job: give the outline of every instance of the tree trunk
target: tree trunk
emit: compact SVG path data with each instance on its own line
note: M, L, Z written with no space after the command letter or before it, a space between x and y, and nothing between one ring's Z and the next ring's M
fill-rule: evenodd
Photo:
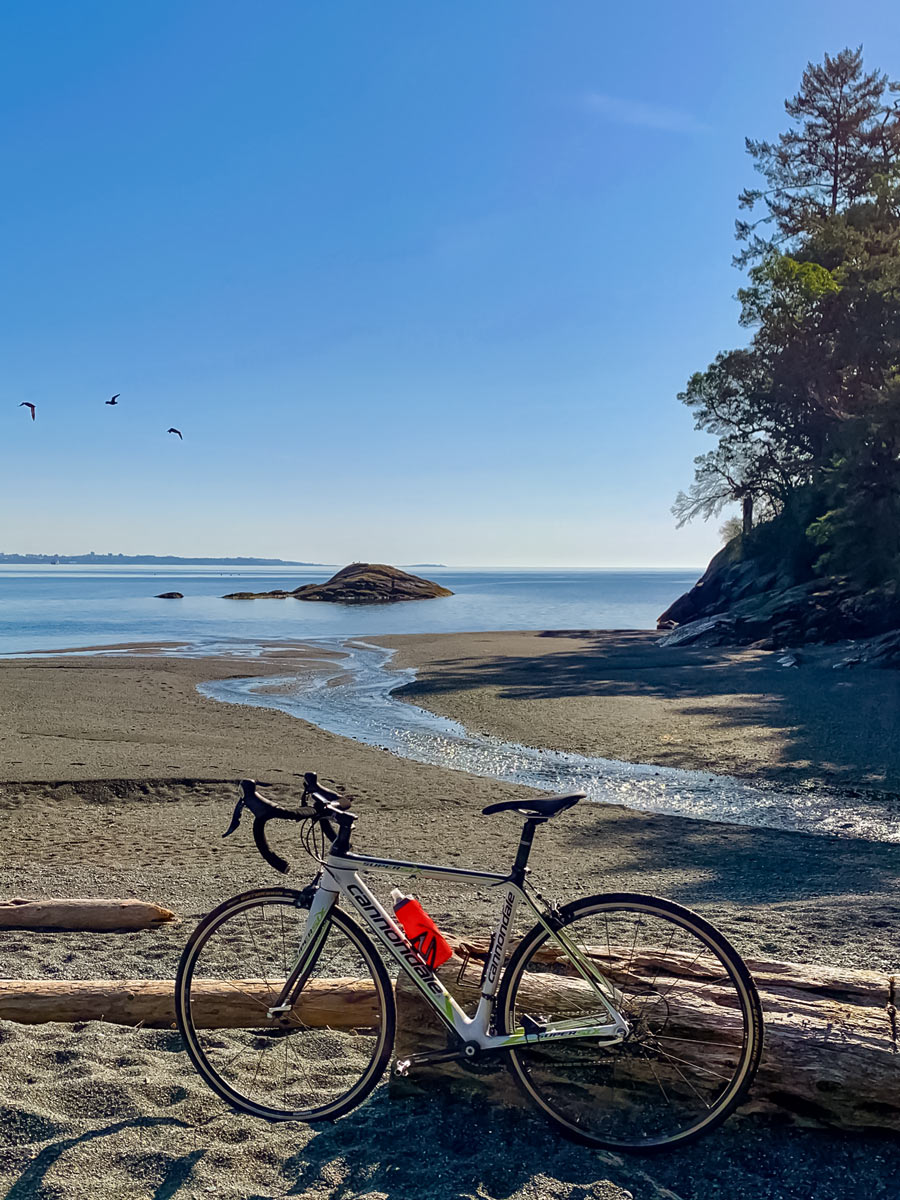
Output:
M75 931L127 931L151 928L175 919L175 914L170 910L155 904L132 899L64 899L36 900L14 899L0 903L0 929L21 929Z
M751 532L753 525L753 507L754 503L752 495L744 495L742 502L742 533L745 537Z
M101 1020L117 1024L157 1027L175 1026L174 987L172 980L88 981L0 981L0 1019L23 1023L74 1022ZM208 1028L274 1027L279 1023L268 1019L265 1011L278 999L278 981L247 980L203 981L192 989L192 1011L195 1026ZM371 1027L377 1018L377 996L372 983L346 977L325 981L312 981L304 988L300 1003L293 1011L293 1018L311 1026L350 1029Z
M895 1001L897 979L884 973L748 959L762 999L767 1033L762 1065L744 1111L774 1111L843 1128L878 1128L900 1132L900 1059ZM174 1023L174 989L171 980L103 981L0 981L0 1019L31 1023L103 1020L123 1024L172 1027ZM265 1014L278 992L279 981L205 980L195 988L194 1022L200 1027L272 1027ZM311 982L304 990L294 1018L312 1026L351 1029L371 1028L377 1016L377 997L370 982L351 978ZM411 1068L408 1078L391 1077L392 1094L417 1093L430 1086L454 1086L506 1105L523 1103L504 1067L504 1055L487 1056L474 1069L453 1063ZM449 1033L404 974L398 983L397 1058L447 1047ZM696 972L693 958L674 967L682 1000L691 997L690 1019L677 1032L702 1039L709 1033L726 1042L729 1029L740 1031L736 1011L725 1008L708 980L692 994ZM461 983L458 979L462 959L456 956L437 973L469 1013L479 996L480 966L488 941L448 939L458 952L469 952L474 960ZM550 974L529 980L542 1009L550 1015L557 1005L570 1013L587 987L579 978ZM648 949L638 963L629 953L611 957L605 948L593 952L611 978L645 972L655 980L659 955ZM542 947L541 956L549 964L560 956L553 945ZM717 1051L707 1045L704 1060L710 1066Z

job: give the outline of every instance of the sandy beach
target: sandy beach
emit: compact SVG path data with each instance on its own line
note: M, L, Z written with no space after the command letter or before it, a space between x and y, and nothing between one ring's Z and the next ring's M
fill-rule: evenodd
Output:
M834 669L844 654L836 647L808 647L795 656L799 667L780 666L779 654L761 650L658 646L658 635L645 631L594 632L552 631L421 636L379 639L397 648L396 665L416 667L418 680L404 692L413 702L510 740L623 760L703 770L789 785L900 791L900 674L877 668Z
M290 802L306 769L351 796L360 818L358 844L370 850L492 867L511 858L520 827L515 819L480 816L483 805L522 790L445 769L417 764L316 729L281 712L216 703L195 692L203 680L314 671L321 653L296 651L252 659L175 659L163 653L0 662L1 895L12 896L136 896L170 906L183 918L179 927L127 935L0 933L3 975L34 978L173 977L181 947L199 917L236 890L279 882L254 853L248 830L223 843L237 777L255 775L275 798ZM562 1142L537 1118L518 1110L475 1110L454 1095L398 1103L381 1087L366 1105L330 1128L269 1127L229 1112L194 1075L174 1033L102 1025L0 1026L0 1190L4 1200L38 1197L270 1197L279 1196L525 1200L735 1196L832 1200L891 1195L900 1159L896 1138L804 1128L760 1116L740 1117L698 1145L651 1161L604 1155ZM408 698L483 730L529 744L830 788L838 804L842 790L892 792L900 780L897 680L883 671L838 672L810 661L791 671L760 652L660 651L648 634L471 634L385 639L420 675ZM721 926L744 954L896 970L900 964L900 847L647 815L612 806L584 804L541 830L532 863L543 891L561 898L613 888L654 891L688 904ZM493 912L495 901L432 884L418 889L431 913L448 929L471 933ZM278 842L302 884L313 871L287 839ZM580 850L577 873L570 869L572 846Z

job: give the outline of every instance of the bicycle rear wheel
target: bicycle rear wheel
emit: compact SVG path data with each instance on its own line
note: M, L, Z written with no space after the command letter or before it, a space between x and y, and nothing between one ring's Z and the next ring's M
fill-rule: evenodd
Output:
M567 951L540 925L525 936L509 962L498 997L498 1013L507 1034L523 1026L552 1028L553 1022L597 1015L597 1024L610 1022L595 987L575 961L579 950L611 986L614 1005L631 1027L626 1040L610 1046L589 1038L535 1041L509 1052L509 1068L533 1103L568 1136L595 1146L627 1150L649 1150L687 1143L719 1125L744 1098L756 1072L763 1045L762 1013L754 983L740 957L721 934L696 914L670 901L634 894L613 894L580 900L563 908L558 935L577 951Z
M299 893L290 889L264 889L235 896L207 916L195 930L183 952L176 980L176 1017L186 1048L199 1073L214 1091L235 1108L270 1121L297 1120L306 1122L335 1119L360 1103L378 1082L390 1056L394 1040L395 1012L390 980L383 964L366 935L336 907L330 911L325 939L303 979L290 1012L268 1016L295 964L309 913Z

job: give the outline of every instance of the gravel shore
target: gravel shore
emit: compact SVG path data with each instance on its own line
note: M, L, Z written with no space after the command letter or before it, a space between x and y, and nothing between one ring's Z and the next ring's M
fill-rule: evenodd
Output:
M223 843L237 777L256 774L275 798L290 801L306 768L355 798L361 848L491 868L512 858L519 829L514 817L481 817L482 805L523 790L403 760L328 734L278 712L219 704L196 695L195 684L206 679L316 669L307 655L238 661L119 657L0 663L1 896L134 896L168 905L183 917L180 926L128 935L0 933L2 974L20 978L171 978L188 932L202 914L238 889L278 882L254 853L247 830ZM893 1196L900 1167L898 1139L793 1126L757 1116L739 1117L694 1147L644 1160L603 1155L561 1141L537 1118L518 1110L474 1108L455 1094L414 1101L389 1100L385 1088L333 1127L265 1126L227 1111L195 1076L174 1032L123 1029L105 1024L24 1026L0 1022L0 1190L5 1200L39 1197L217 1197L251 1200L279 1196L508 1200L751 1197L791 1200L836 1200ZM582 804L540 831L532 863L542 892L562 898L611 888L653 891L686 903L721 926L744 954L898 970L900 847L647 815L612 806ZM763 688L782 679L773 664L722 667L718 650L686 676L660 662L660 677L634 675L631 696L643 705L644 743L622 741L615 756L693 766L705 742L718 770L755 775L752 762L795 779L790 740L803 738L811 748L800 771L835 788L890 788L898 779L897 746L871 757L872 738L861 738L854 769L851 736L836 736L822 688L788 671L767 725L761 716ZM563 639L525 635L461 635L452 639L388 639L423 671L415 700L507 738L609 754L618 710L625 728L642 723L624 698L627 667L619 662L615 690L596 677L613 672L609 663L589 664L590 642L578 643L579 667L549 656L577 654ZM417 889L431 912L447 929L471 933L493 914L497 900L430 884ZM839 695L849 714L863 711L878 680L850 672ZM301 885L312 873L289 839L279 839ZM754 721L727 721L727 709L743 712L752 696ZM575 695L516 695L516 690L561 688ZM505 675L478 665L507 659ZM746 729L742 753L727 757ZM877 673L890 695L894 677ZM659 742L667 728L682 741Z

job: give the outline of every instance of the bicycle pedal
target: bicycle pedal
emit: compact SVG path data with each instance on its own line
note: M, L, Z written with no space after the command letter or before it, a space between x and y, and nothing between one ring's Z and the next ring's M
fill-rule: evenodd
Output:
M400 1059L395 1062L394 1073L399 1076L404 1077L408 1076L409 1070L411 1063L409 1059Z

